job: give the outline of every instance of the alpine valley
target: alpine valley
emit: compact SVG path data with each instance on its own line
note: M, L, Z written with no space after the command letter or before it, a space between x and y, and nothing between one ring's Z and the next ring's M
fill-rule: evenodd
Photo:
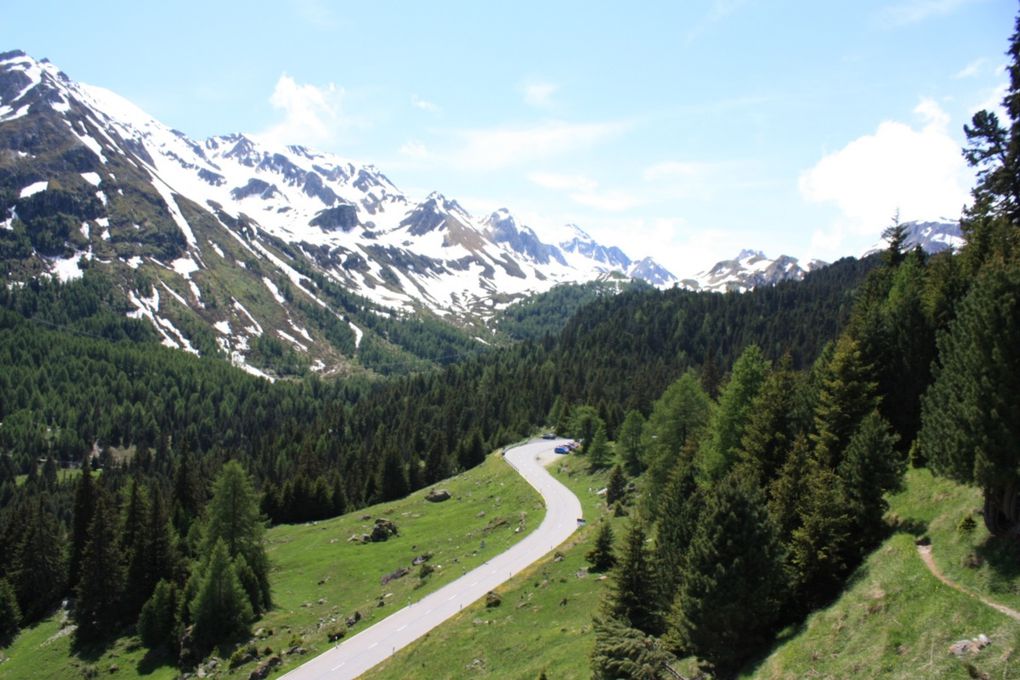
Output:
M104 275L117 291L123 313L150 320L165 345L200 354L220 353L250 372L269 377L308 370L335 375L364 369L384 373L447 363L501 341L497 316L508 306L560 284L607 281L612 290L633 279L664 288L678 285L699 290L744 290L802 276L822 262L802 266L791 256L771 260L751 250L683 281L649 257L635 262L617 247L600 245L580 227L571 225L573 239L549 245L505 208L480 219L437 191L417 202L399 189L379 169L299 146L274 148L239 133L198 141L166 126L111 91L75 82L53 65L16 51L0 54L0 266L8 282L23 283L42 278L74 279L89 271ZM928 240L947 243L960 234L953 223L928 223Z

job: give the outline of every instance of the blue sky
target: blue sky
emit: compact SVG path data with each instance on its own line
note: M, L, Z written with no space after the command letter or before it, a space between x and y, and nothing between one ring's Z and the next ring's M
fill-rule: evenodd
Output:
M197 138L240 130L284 143L301 143L375 165L415 198L438 189L478 216L504 205L545 236L567 221L577 223L602 242L619 245L634 258L650 254L679 275L691 274L745 247L830 260L868 248L898 208L903 219L958 216L973 180L959 153L963 125L976 110L995 105L1004 93L1006 50L1018 4L1007 0L911 0L836 2L713 0L701 2L334 2L303 0L273 2L73 3L43 1L9 3L0 26L0 47L49 58L73 78L117 91L169 125Z

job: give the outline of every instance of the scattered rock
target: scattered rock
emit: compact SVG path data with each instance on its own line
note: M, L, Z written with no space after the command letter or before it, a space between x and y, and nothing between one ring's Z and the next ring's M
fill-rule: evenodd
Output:
M109 667L108 672L111 674L117 673L120 669L118 665L117 664L113 664Z
M450 499L451 495L449 491L445 489L432 489L425 497L427 501L435 503L442 502Z
M396 525L390 520L382 518L375 519L375 524L368 539L373 542L380 542L388 540L389 537L398 535L398 530Z
M362 541L362 537L357 534L352 534L347 541L353 543Z
M486 515L485 511L483 510L482 510L475 516L478 518L484 518Z
M258 665L249 675L249 680L263 680L276 668L282 664L282 659L278 656L275 655L270 657Z
M508 519L501 517L492 519L484 528L482 532L486 533L490 532L500 527L508 525Z
M493 591L489 591L486 595L485 601L487 608L491 608L495 607L500 606L502 600L500 595Z
M320 598L317 602L319 605L323 605L326 604L327 600L324 598Z
M296 645L287 650L286 655L303 655L307 652L303 647Z
M560 600L559 605L561 607L566 607L568 603L568 598L565 597Z
M556 551L554 555L554 562L559 562L563 561L564 557L564 556L561 552L557 551Z
M361 620L362 618L360 611L355 611L354 614L347 618L345 622L348 628L353 626Z
M329 642L335 642L343 638L346 634L346 629L339 628L341 629L336 629L328 634L328 638Z
M950 653L958 657L962 657L969 654L975 654L992 643L985 634L981 634L977 637L970 640L963 640L953 643L949 648Z
M412 561L412 566L418 566L425 563L431 559L432 555L431 553L425 553L415 557Z
M385 585L395 580L402 578L410 573L410 569L405 567L401 567L392 572L381 577L381 585Z
M364 515L360 517L361 522L362 521L367 521L371 519L371 515Z

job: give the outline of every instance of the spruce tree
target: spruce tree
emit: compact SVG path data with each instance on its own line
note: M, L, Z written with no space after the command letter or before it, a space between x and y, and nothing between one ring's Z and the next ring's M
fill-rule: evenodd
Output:
M642 435L645 419L639 411L631 410L627 414L621 426L617 441L617 446L623 463L626 467L628 474L633 476L641 473L644 468L643 460Z
M606 520L601 523L593 549L587 553L586 558L591 566L591 571L598 572L606 571L614 566L616 562L614 550L614 538L612 528L610 522Z
M694 655L708 663L720 677L728 677L768 639L787 586L783 565L783 554L775 529L766 513L764 499L753 475L739 467L719 482L706 499L705 510L692 538L684 560L685 564L671 614L668 637L673 648Z
M920 438L922 452L935 472L982 488L985 500L985 521L992 534L1002 534L1020 524L1020 505L1017 500L1020 480L1020 350L1020 265L986 267L960 305L957 317L938 339L939 357L935 381L924 397Z
M6 646L17 634L20 628L21 614L14 589L6 578L0 578L0 647Z
M585 448L589 458L589 466L592 471L600 470L606 467L610 464L612 458L604 424L599 424L591 441Z
M901 489L906 462L905 456L895 448L896 436L891 431L888 423L876 411L865 416L851 439L837 472L843 487L859 557L879 542L884 528L883 516L888 506L884 494Z
M620 465L618 464L612 468L606 489L606 503L611 508L618 502L625 502L627 491L627 478Z
M858 342L845 333L838 340L831 358L822 373L820 387L814 415L815 431L813 438L818 459L826 466L834 469L840 462L842 455L861 419L878 406L877 385L874 381L871 367L863 358Z
M14 552L8 575L11 584L15 591L24 622L34 622L48 613L50 609L58 603L66 588L67 582L67 557L65 553L65 541L56 518L44 505L41 498L30 503L25 517L26 525Z
M177 588L172 581L162 580L157 583L152 594L142 607L137 624L139 636L146 647L154 648L169 642L173 636L177 621L176 617L179 604Z
M74 615L77 626L75 633L75 644L89 644L110 635L124 614L123 601L125 582L124 556L119 537L119 525L115 503L108 492L101 490L96 499L95 514L89 528L89 538L83 553L80 578L76 590L76 600Z
M656 576L653 566L651 556L646 546L646 531L642 524L635 521L627 534L622 555L618 558L613 577L612 591L608 603L609 613L629 625L651 635L659 634L661 627L661 620Z
M624 621L611 615L599 615L594 620L595 643L591 660L592 680L672 680L678 676L670 667L677 660L658 639L630 626Z
M208 505L200 554L204 563L208 562L216 545L222 542L231 561L240 555L251 570L257 586L249 603L251 610L257 613L264 611L271 606L271 596L269 580L269 563L264 544L265 520L260 514L258 498L250 477L237 461L229 461L223 467L213 485L213 495Z
M791 370L789 355L785 355L779 366L768 375L750 407L742 436L739 457L757 467L763 483L768 483L778 475L797 435L805 430L809 421L803 402L804 387L800 376Z
M69 584L72 589L76 585L81 568L82 555L88 538L88 530L93 518L95 510L95 499L96 495L95 482L92 474L90 454L86 454L82 464L82 472L76 484L70 549Z
M199 650L208 650L217 644L247 634L253 615L251 603L241 584L229 555L227 544L222 538L217 538L207 558L202 565L192 576L196 581L194 598L188 608L194 625L193 635Z
M662 494L660 503L655 514L657 518L657 531L654 552L655 563L660 591L662 611L668 611L673 601L684 567L684 559L703 508L703 495L696 481L695 468L691 460L679 459L671 474L670 479Z
M722 391L718 407L713 412L706 436L698 452L699 476L706 483L714 482L724 476L735 462L752 404L769 372L769 364L757 346L751 344L742 353L733 366L731 378Z
M130 497L125 508L121 534L121 540L128 565L124 593L124 608L127 619L134 619L147 599L155 582L149 575L149 544L151 539L149 533L149 501L138 478L132 481Z

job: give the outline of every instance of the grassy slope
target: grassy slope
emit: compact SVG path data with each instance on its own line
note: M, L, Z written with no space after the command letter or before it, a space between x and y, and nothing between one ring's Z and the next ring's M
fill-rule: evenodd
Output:
M503 597L502 606L487 609L483 603L477 603L363 676L374 679L493 677L498 678L537 678L542 671L557 679L588 678L590 674L588 661L594 642L591 619L608 581L585 573L585 555L592 547L597 530L597 521L604 513L604 500L593 492L605 486L607 473L592 475L586 472L586 459L571 455L552 467L553 473L579 496L588 523L559 548L562 561L551 554L497 590ZM612 519L618 540L625 530L625 519Z
M981 508L980 492L933 476L925 470L910 470L905 491L890 497L890 515L901 529L884 542L856 572L843 595L828 608L811 615L798 630L788 631L762 663L744 674L749 678L833 678L866 677L913 678L1020 677L1020 624L937 581L920 561L914 543L917 534L931 537L936 562L947 576L1001 603L1016 607L1018 599L1017 556L1015 547L991 540L977 515L977 527L970 533L957 531L959 520ZM992 640L991 646L962 662L948 653L950 643L984 633ZM970 554L987 556L981 568L964 567L965 558ZM1003 571L991 568L1007 561L1011 565Z
M329 521L273 528L267 533L275 607L252 627L266 631L257 646L279 652L298 644L308 651L303 655L285 656L279 675L328 647L327 636L357 610L365 618L351 630L355 633L399 607L418 599L509 547L539 525L544 512L539 495L495 454L482 465L442 484L454 497L436 505L424 500L425 492L419 492L406 499L361 510ZM10 658L0 665L0 678L15 680L45 677L77 678L88 665L104 673L114 664L119 667L118 678L143 677L158 679L176 677L175 669L146 654L135 636L120 637L109 649L81 658L71 655L69 635L51 638L61 630L60 613L22 633L3 654ZM369 531L375 517L386 517L396 522L401 534L384 543L365 544L347 542L349 537ZM430 562L438 570L422 582L416 568L407 576L382 587L380 578L402 566L409 566L413 557L427 551L434 554ZM247 678L255 663L248 663L228 672L223 663L218 677ZM487 529L505 519L507 523Z

